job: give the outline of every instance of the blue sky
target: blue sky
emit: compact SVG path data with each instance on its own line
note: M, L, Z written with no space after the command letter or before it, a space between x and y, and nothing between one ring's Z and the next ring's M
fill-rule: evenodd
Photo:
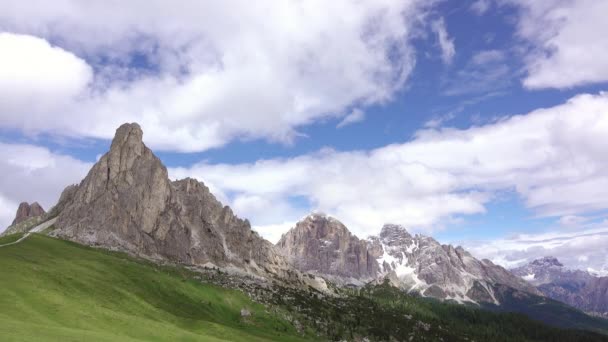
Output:
M167 165L172 178L195 177L209 185L215 194L272 241L310 211L319 210L335 216L361 237L378 232L384 223L399 223L416 232L432 235L443 242L463 244L479 255L509 265L549 253L561 253L569 266L608 270L608 254L583 255L586 247L604 242L608 203L608 161L602 152L608 145L608 63L602 58L608 51L607 25L599 13L607 13L606 4L585 0L554 0L535 2L519 0L334 2L260 2L256 7L236 1L217 4L182 1L168 9L164 2L118 4L91 1L85 4L67 0L53 6L43 2L27 6L15 1L1 1L7 10L0 14L0 144L4 157L0 187L0 224L8 225L19 202L39 200L46 208L52 206L65 186L79 181L96 159L108 149L115 128L124 121L137 121L143 126L144 140ZM564 243L532 246L522 242L551 233ZM503 250L492 247L507 238L510 247Z

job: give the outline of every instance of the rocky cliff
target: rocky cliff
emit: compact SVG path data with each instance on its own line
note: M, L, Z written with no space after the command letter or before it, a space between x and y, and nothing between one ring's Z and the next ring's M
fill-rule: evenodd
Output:
M608 317L608 277L597 277L585 271L568 269L555 258L550 256L535 260L512 270L512 272L534 285L545 295L550 298L566 303L587 312Z
M389 279L396 285L410 292L417 292L424 296L453 300L460 302L488 302L499 304L500 300L494 293L494 285L501 284L519 290L531 293L538 294L536 289L489 260L478 260L460 246L443 245L432 238L422 235L411 236L403 227L396 225L384 225L379 236L373 236L368 239L382 270L381 276Z
M379 236L373 236L365 240L360 240L336 219L327 216L314 214L305 218L281 238L277 246L287 257L291 264L298 269L332 277L341 277L351 282L355 279L364 282L383 282L387 280L392 284L406 291L440 299L461 302L485 302L500 304L500 299L495 292L495 286L499 285L534 294L540 294L535 288L503 268L487 260L477 260L462 248L449 245L442 245L432 238L421 235L412 236L403 227L396 225L384 225Z
M40 216L45 214L45 210L36 202L30 204L26 202L21 202L17 210L16 216L11 225L15 225L24 221L30 218Z
M167 169L143 142L143 133L139 125L134 123L121 125L117 130L109 151L94 165L80 185L67 187L57 205L58 217L53 235L86 244L103 246L154 259L163 259L185 264L200 265L215 265L221 267L233 267L258 274L281 273L287 269L286 261L276 250L274 246L250 229L249 222L235 216L230 208L221 204L203 183L191 178L172 182L168 178Z
M360 240L355 236L339 221L323 214L315 213L298 222L295 227L281 237L280 241L276 245L292 264L299 270L303 272L309 272L328 276L337 276L348 282L358 283L374 279L379 271L378 264L368 250L368 245L366 241Z

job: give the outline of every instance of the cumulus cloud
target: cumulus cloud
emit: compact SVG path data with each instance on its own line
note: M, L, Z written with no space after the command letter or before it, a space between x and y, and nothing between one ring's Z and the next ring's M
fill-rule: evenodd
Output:
M525 63L528 73L523 82L525 87L534 89L545 88L568 88L581 85L608 81L608 60L601 57L608 54L608 23L605 19L605 13L608 13L608 2L592 0L578 0L570 1L560 0L538 1L509 0L520 8L520 14L517 25L518 35L531 45L531 51L527 54Z
M463 246L476 256L480 258L487 258L509 269L545 256L555 256L567 267L574 269L590 270L597 274L602 275L608 274L608 251L605 247L608 243L608 227L593 228L576 231L559 231L534 234L523 234L504 239L489 241L475 241L463 242Z
M275 244L280 240L281 236L291 228L294 227L297 221L286 221L286 222L261 226L252 226L252 229L256 231L265 238L271 242Z
M27 35L22 35L0 32L0 88L0 125L5 127L9 126L20 125L25 128L34 127L40 124L40 120L46 120L47 112L59 111L83 94L92 78L93 72L90 66L86 62L69 52L57 47L51 46L46 40Z
M237 165L200 163L188 168L170 169L174 177L192 176L201 179L227 194L230 202L243 196L266 200L265 208L280 207L285 216L273 222L264 218L271 210L260 210L256 207L236 212L257 222L268 224L297 220L301 215L302 207L290 204L289 198L295 196L308 199L306 210L321 210L344 220L354 232L362 236L377 232L384 223L391 222L430 231L458 215L481 213L497 191L514 189L528 207L538 216L554 216L579 215L605 209L608 202L608 161L605 152L608 147L608 93L579 95L560 105L502 119L497 122L465 129L442 128L419 131L413 140L368 151L339 152L331 149L287 159L271 159Z
M77 160L72 157L55 153L43 147L24 144L12 144L0 143L0 172L2 176L0 180L0 231L4 230L13 220L19 203L25 201L30 203L37 201L47 210L55 204L64 188L68 185L78 183L86 175L92 164Z
M432 23L431 27L437 36L437 38L441 52L441 57L444 64L450 64L454 57L456 51L455 50L454 39L449 38L449 35L446 28L445 21L442 17Z
M45 1L2 1L0 25L4 30L20 33L12 36L11 46L20 46L10 82L0 90L0 98L10 97L15 104L0 103L3 126L30 132L49 132L76 137L111 138L116 126L125 121L138 121L146 131L152 147L165 150L198 151L221 146L234 139L264 139L277 142L289 142L298 136L298 128L321 119L345 117L353 106L363 107L388 101L402 87L414 65L414 52L410 45L413 28L426 15L427 1L299 1L231 1L218 3L195 1L137 1L121 2L64 0L52 3ZM34 94L17 93L7 88L20 83L38 89L44 99L53 97L53 106L37 105ZM29 66L44 76L39 84L27 84L31 73ZM36 36L56 43L62 48L54 47ZM18 113L33 111L37 114L25 116ZM55 77L64 74L66 79Z

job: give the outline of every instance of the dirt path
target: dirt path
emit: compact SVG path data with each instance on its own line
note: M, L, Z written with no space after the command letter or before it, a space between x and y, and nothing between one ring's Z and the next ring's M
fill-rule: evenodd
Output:
M37 233L42 231L54 224L57 219L56 217L52 219L51 219L40 224L36 226L22 236L21 238L16 241L9 243L1 245L0 244L0 248L12 245L19 243L25 239L32 233Z

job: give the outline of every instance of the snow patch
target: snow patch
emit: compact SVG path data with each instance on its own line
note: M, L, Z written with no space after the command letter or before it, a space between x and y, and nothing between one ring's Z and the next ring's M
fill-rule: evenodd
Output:
M535 279L535 275L534 273L530 273L530 274L523 276L522 278L527 281L533 281Z

